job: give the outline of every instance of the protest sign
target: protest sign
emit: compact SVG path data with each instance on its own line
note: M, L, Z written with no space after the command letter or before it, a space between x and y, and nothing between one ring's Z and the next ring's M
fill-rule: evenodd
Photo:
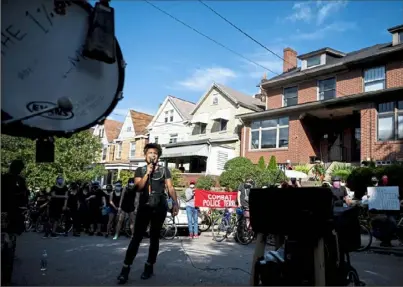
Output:
M399 193L399 187L395 186L380 186L376 187L367 187L368 197L368 209L385 210L400 210Z
M229 208L236 207L237 193L238 192L217 192L202 190L195 190L195 207L221 208Z

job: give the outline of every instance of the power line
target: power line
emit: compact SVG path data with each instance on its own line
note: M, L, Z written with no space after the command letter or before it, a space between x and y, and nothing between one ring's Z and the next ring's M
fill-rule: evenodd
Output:
M278 73L246 57L214 39L196 29L169 13L147 0L143 0L151 6L174 20L178 22L202 36L216 44L223 48L240 57L249 62L253 63L253 64L262 68L274 74L279 75Z
M234 28L264 49L275 56L287 63L293 66L294 64L289 62L279 55L257 40L230 21L208 5L201 0L197 0L212 12L215 14ZM302 70L299 71L311 79L315 79L315 78L306 73ZM348 96L347 95L340 92L335 89L335 91L344 96Z

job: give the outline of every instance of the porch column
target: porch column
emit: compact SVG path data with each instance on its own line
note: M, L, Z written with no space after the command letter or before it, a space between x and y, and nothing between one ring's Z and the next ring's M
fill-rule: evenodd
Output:
M117 178L120 179L121 168L118 168L118 171Z

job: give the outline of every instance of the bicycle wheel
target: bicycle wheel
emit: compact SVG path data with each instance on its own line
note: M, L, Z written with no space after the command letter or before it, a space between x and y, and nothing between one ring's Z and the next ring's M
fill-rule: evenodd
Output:
M162 238L166 240L170 240L174 239L177 234L177 227L172 217L167 217L164 222L160 233Z
M370 248L371 245L373 240L373 236L370 230L367 226L361 224L360 226L361 242L361 247L356 250L358 252L364 251Z
M208 231L210 229L212 222L212 220L210 216L206 214L203 214L202 217L202 221L200 225L199 226L199 230L202 232Z
M221 242L228 237L228 234L230 234L232 230L230 225L225 218L221 217L220 217L216 219L213 224L212 231L213 239L217 242ZM221 231L224 234L220 235Z
M42 218L40 217L39 217L36 222L35 227L36 232L39 233L45 232L44 231L45 228L44 227L45 223L44 223Z
M27 232L31 231L32 227L33 227L33 223L31 218L30 217L26 217L24 221L24 223L25 231Z
M242 245L246 245L250 244L253 240L254 236L254 233L250 226L250 224L248 224L245 218L242 218L242 219L238 221L236 229L236 236L238 240L236 241Z
M124 228L124 231L127 237L130 237L128 238L132 237L132 232L130 226L130 219L128 218L126 218L123 224Z

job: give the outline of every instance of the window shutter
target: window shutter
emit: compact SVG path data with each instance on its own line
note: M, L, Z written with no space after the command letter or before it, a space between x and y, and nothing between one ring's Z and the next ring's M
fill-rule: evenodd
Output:
M228 154L227 152L219 151L217 153L217 169L220 170L224 170L224 167L226 163L228 160Z

